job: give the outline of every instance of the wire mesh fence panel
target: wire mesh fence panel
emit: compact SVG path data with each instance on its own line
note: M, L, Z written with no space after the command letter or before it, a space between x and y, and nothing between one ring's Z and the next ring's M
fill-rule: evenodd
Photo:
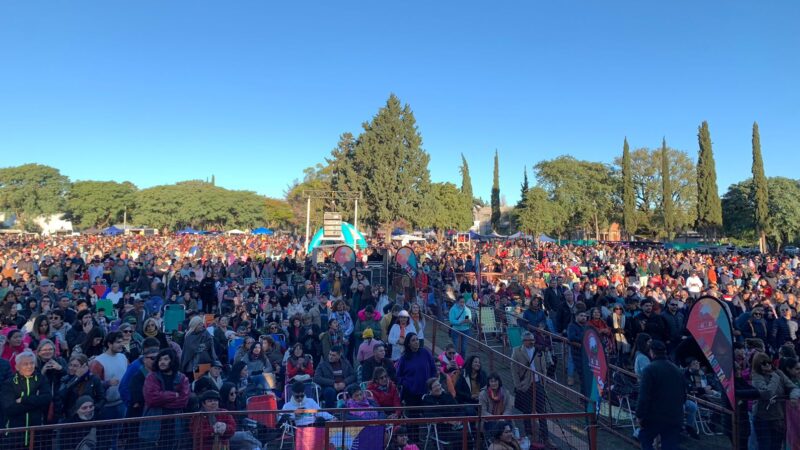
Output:
M485 449L496 439L508 439L510 434L502 435L505 429L520 443L528 438L519 434L520 427L527 422L541 424L551 433L550 448L591 449L592 414L570 413L542 415L462 416L463 408L443 407L421 407L417 413L390 419L385 414L389 410L382 408L361 408L303 411L256 411L262 415L274 415L279 421L267 424L251 419L254 412L230 411L211 411L108 421L82 420L72 423L6 430L3 440L4 449L79 450L119 449L208 450L224 449L237 450L276 449L349 449L372 450L384 449L391 444L401 448L407 444L417 444L420 448L455 449ZM305 415L316 418L309 421ZM283 419L291 414L292 420Z

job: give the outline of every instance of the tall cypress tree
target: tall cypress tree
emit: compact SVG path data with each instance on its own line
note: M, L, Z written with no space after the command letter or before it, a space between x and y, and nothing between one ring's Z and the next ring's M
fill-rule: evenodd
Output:
M668 241L672 238L672 233L674 230L674 223L673 192L671 182L669 154L665 139L666 138L662 138L661 161L662 193L662 200L664 227Z
M697 194L698 198L697 205L697 226L707 235L709 231L714 232L722 225L722 212L716 177L716 172L711 139L707 121L703 121L698 130L699 154L697 168Z
M473 201L473 193L470 173L467 161L462 153L461 155L462 159L462 164L460 168L461 176L462 174L461 192L468 200L471 208Z
M529 183L527 175L527 169L525 165L524 170L524 176L523 181L521 185L521 190L520 199L516 206L518 208L524 208L527 204L527 194L529 190Z
M767 231L769 214L768 207L768 188L763 165L760 142L760 137L758 124L754 121L752 133L752 175L753 179L751 195L754 203L756 232L759 239L759 246L762 251L766 250L765 236Z
M500 207L500 199L499 176L499 157L496 149L494 160L493 184L491 192L491 223L493 230L495 230L501 216Z
M625 137L623 148L622 170L623 184L623 226L629 237L634 234L636 230L635 215L635 198L629 145Z

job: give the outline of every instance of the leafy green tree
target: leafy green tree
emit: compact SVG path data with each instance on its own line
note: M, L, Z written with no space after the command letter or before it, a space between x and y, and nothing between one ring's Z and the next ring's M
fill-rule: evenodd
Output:
M662 150L657 149L640 148L630 152L631 172L636 210L636 233L654 236L666 234L663 218L663 207ZM673 208L673 218L671 231L682 230L693 225L696 211L696 173L695 164L686 152L668 147L667 152ZM614 162L616 167L622 167L622 158L617 157Z
M752 197L754 202L755 222L756 234L759 239L759 245L762 251L766 251L765 242L769 221L769 206L768 202L769 196L768 185L764 169L761 151L759 130L758 124L754 121L752 133Z
M451 183L432 183L430 187L430 193L429 197L432 201L431 205L422 212L425 218L425 225L433 228L439 231L444 231L449 229L464 230L468 228L472 225L472 219L471 210L466 209L467 204L464 201L464 196L458 187Z
M19 166L0 168L0 210L6 210L14 213L20 222L30 221L38 215L48 215L63 212L70 186L69 179L60 173L59 169L39 164L27 164Z
M234 228L251 228L263 225L265 221L265 212L264 197L249 191L232 191L201 181L194 180L177 183L173 185L159 186L141 190L136 195L137 208L134 217L134 223L166 230L173 230L189 226L200 229L219 230Z
M355 162L356 140L351 133L347 132L341 135L336 147L331 152L331 156L325 160L328 163L327 170L330 174L330 189L334 191L347 192L352 195L357 192L361 192L362 181L355 167ZM330 205L331 210L335 210L340 212L344 220L352 222L354 214L354 208L353 201L348 196L340 195L335 202L335 205Z
M137 187L129 182L118 183L111 181L76 181L72 185L67 201L67 215L79 228L100 227L107 227L123 221L125 212L131 215L135 209Z
M550 200L547 191L539 187L532 187L526 194L526 199L525 206L516 210L516 220L521 230L533 236L538 240L539 236L543 233L547 234L556 232L561 229L566 219L566 215L562 207L557 203Z
M661 158L661 165L662 193L662 209L664 230L669 241L672 237L672 233L674 229L674 218L673 195L670 172L669 149L668 150L665 139L662 139Z
M275 228L285 228L290 226L293 222L294 216L290 205L284 200L271 198L267 197L265 200L265 222L268 227Z
M772 246L777 247L793 242L797 242L800 237L800 181L779 177L767 178L768 202L768 220L766 226L766 238ZM758 242L755 219L755 202L752 194L753 190L753 183L752 178L730 186L722 199L722 203L724 230L727 236L750 243Z
M422 148L422 138L417 128L416 121L409 105L401 105L400 100L392 93L386 103L370 121L363 124L363 130L356 142L353 166L361 183L364 199L364 222L374 228L380 227L385 230L386 239L390 238L392 222L403 219L413 225L418 225L419 220L418 214L430 189L429 156Z
M495 230L499 221L501 216L500 205L499 171L499 157L496 149L494 160L493 183L491 193L491 217L490 219L493 231Z
M715 232L722 224L721 202L718 192L715 163L709 129L707 121L703 121L698 130L699 154L697 166L697 226L706 233Z
M613 178L612 168L602 163L578 160L570 156L561 156L552 160L539 162L535 167L537 182L561 208L565 216L564 229L568 234L577 229L583 230L588 236L587 230L594 230L595 238L599 240L599 227L607 225L608 218L612 216L615 208L613 195L617 188Z
M622 167L623 205L623 227L629 236L635 233L637 228L636 221L636 209L634 188L629 145L626 137L623 146L623 154L621 163Z

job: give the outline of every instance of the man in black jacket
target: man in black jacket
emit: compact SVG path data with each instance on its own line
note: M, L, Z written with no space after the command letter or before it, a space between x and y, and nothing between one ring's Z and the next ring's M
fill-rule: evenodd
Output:
M641 424L639 439L643 450L652 450L655 437L661 435L661 450L677 450L679 437L684 417L683 407L686 399L686 385L681 370L666 358L666 347L664 343L654 339L651 344L651 354L653 361L644 369L640 381L640 387L636 415Z

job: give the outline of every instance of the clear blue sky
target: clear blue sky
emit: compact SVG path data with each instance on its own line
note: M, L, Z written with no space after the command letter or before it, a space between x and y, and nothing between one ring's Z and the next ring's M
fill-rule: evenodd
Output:
M548 1L490 2L441 1L285 2L263 1L57 1L5 0L0 3L0 167L35 161L57 167L73 179L129 180L141 187L215 175L219 185L277 196L307 167L323 160L345 130L358 133L393 91L414 110L431 162L432 180L461 182L457 168L463 151L470 164L475 194L489 199L493 150L500 150L501 192L510 203L517 201L523 166L567 153L579 158L609 162L620 152L625 135L633 147L660 145L661 139L697 158L697 125L708 119L714 144L720 189L749 176L751 122L759 121L767 176L796 176L800 161L800 35L797 31L800 3L795 0L758 2L702 1Z

